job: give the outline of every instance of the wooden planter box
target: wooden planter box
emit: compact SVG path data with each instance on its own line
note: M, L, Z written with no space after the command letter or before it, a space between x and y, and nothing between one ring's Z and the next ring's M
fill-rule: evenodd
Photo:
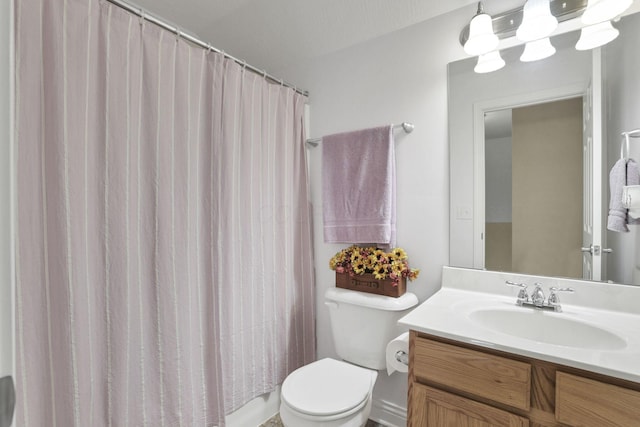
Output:
M389 279L380 280L375 278L374 274L367 274L350 276L348 273L336 273L336 287L341 288L375 294L393 297L401 297L406 291L406 278L403 277L398 281L397 286L394 286L393 281Z

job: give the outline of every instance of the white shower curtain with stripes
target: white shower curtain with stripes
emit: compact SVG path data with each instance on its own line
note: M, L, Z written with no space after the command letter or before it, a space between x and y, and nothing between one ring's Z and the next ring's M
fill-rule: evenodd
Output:
M16 110L18 222L17 227L17 298L18 426L215 426L224 424L224 414L281 383L289 371L315 359L314 312L310 211L304 147L303 108L306 98L211 51L192 46L180 38L103 0L22 0L16 3L17 96Z

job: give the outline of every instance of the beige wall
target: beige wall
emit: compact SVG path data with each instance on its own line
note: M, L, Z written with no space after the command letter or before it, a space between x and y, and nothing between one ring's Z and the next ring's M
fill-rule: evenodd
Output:
M513 109L513 183L512 187L513 209L513 272L570 277L582 277L582 257L580 249L582 241L582 205L583 201L582 144L582 98L575 99Z
M485 223L485 268L489 270L502 271L513 271L512 262L512 222L502 222L498 223Z

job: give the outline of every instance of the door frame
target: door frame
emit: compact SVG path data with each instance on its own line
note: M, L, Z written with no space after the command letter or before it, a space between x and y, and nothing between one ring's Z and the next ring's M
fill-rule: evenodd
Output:
M473 103L474 191L473 210L474 214L473 233L473 267L479 269L485 269L485 246L484 241L485 229L485 135L484 116L486 112L533 105L549 102L586 96L588 87L581 84L576 84L530 93L525 93ZM597 128L601 129L602 116L594 111L594 149L596 145L596 135L599 139L598 146L602 147L602 141L601 132L596 132ZM595 172L601 168L594 168L594 179L600 179L602 172ZM593 105L602 105L596 99L594 94ZM596 211L594 212L594 224L595 220ZM598 244L602 245L601 240ZM601 211L600 207L597 211Z

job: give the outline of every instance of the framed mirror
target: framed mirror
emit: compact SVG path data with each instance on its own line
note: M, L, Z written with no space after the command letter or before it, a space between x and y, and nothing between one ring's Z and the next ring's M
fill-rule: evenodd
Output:
M624 283L640 283L636 269L640 259L640 234L632 225L630 233L616 233L606 230L609 195L608 172L619 156L620 132L640 127L640 101L630 94L638 91L640 84L633 72L640 64L633 51L640 40L640 19L637 14L624 17L616 25L621 34L617 39L602 48L590 51L578 51L574 48L579 36L578 32L552 37L557 53L551 57L531 63L519 62L522 45L501 52L507 64L503 69L487 74L474 74L475 57L449 64L450 207L450 265L554 276L575 277ZM632 147L631 154L640 157L640 148Z

